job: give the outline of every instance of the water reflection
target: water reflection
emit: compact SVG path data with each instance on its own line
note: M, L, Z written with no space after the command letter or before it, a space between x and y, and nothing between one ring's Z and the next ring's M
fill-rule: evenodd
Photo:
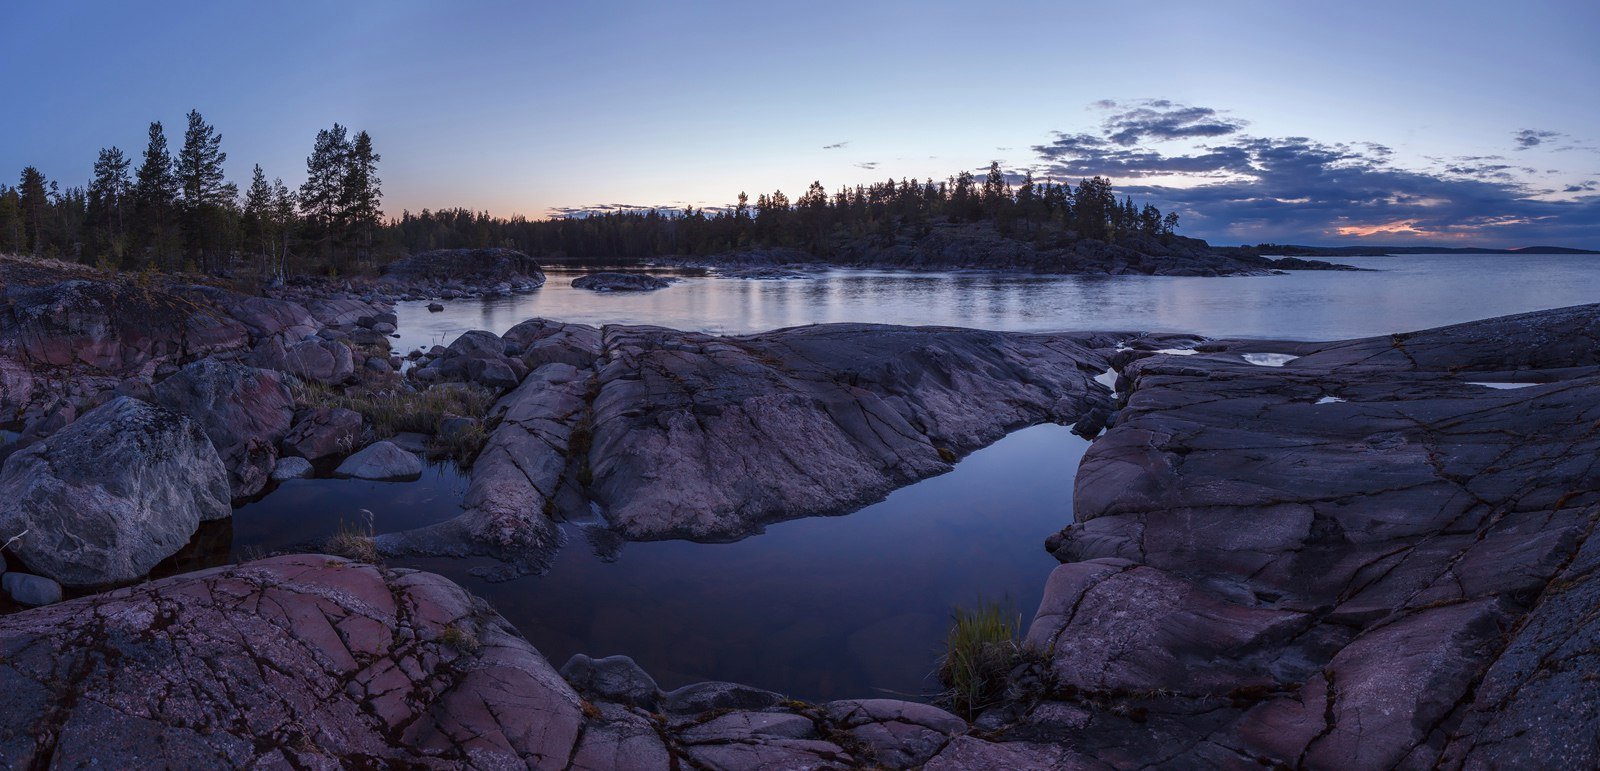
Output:
M525 296L448 302L445 312L429 314L422 303L400 303L400 350L448 342L467 329L480 328L500 332L527 318L541 316L583 323L643 323L716 333L743 333L810 323L847 321L964 326L1021 331L1118 330L1184 331L1219 336L1331 339L1387 334L1499 315L1600 300L1600 262L1586 255L1411 255L1346 259L1375 272L1296 272L1282 276L1225 278L1176 277L1040 276L968 272L922 273L827 270L810 279L773 281L716 279L693 273L669 288L652 293L593 293L569 287L576 271L555 268L546 287Z
M411 559L398 564L442 573L486 598L557 665L574 653L633 655L668 688L709 678L746 682L805 698L927 693L951 606L1006 595L1027 618L1036 606L1054 560L1042 548L1043 538L1071 521L1072 474L1088 444L1057 425L1026 428L965 459L952 472L892 493L886 500L846 516L804 519L772 525L767 532L729 545L677 541L626 543L614 563L597 558L585 537L574 531L547 575L491 584L469 575L474 562L454 559ZM331 534L363 508L372 510L377 531L386 533L454 516L464 480L444 467L433 467L421 482L403 484L334 480L299 480L234 512L235 555L245 557L261 549L293 548Z

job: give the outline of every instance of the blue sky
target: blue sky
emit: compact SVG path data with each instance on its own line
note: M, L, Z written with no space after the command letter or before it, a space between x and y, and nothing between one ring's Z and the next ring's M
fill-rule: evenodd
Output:
M1123 189L1183 213L1186 232L1220 242L1369 240L1600 246L1600 2L1421 2L870 3L518 3L324 2L9 3L0 12L0 71L7 73L7 120L0 122L0 173L9 178L29 163L66 185L86 181L97 149L114 144L136 156L149 120L162 120L177 139L186 110L197 107L221 132L231 179L246 182L253 162L297 185L316 130L336 121L371 132L381 155L387 213L459 205L503 215L606 205L721 205L743 190L800 192L815 178L829 187L898 177L943 177L993 161L1059 178L1106 172Z

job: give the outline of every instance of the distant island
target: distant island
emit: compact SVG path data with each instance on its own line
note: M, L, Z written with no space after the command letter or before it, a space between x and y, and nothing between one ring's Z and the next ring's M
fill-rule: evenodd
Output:
M942 181L901 179L829 190L817 181L795 200L778 190L752 199L743 191L729 207L579 211L551 219L503 218L459 207L384 217L378 155L371 135L336 124L317 133L306 163L306 181L294 190L256 165L244 190L224 177L222 137L197 110L190 112L178 152L170 152L163 124L152 121L139 163L115 146L100 150L88 185L63 187L32 166L22 169L17 187L0 186L0 253L56 258L115 272L184 272L279 283L296 275L341 278L378 275L400 258L451 249L512 249L542 261L598 264L632 261L727 266L805 264L922 269L982 269L1064 274L1267 275L1286 269L1350 269L1346 266L1295 257L1276 261L1248 249L1214 249L1204 241L1177 235L1179 216L1117 194L1110 181L1097 175L1074 185L1007 174L994 162L982 178L965 170Z
M1600 254L1600 251L1556 246L1529 246L1509 249L1499 248L1420 246L1312 246L1263 243L1252 246L1236 247L1242 251L1262 255L1335 257L1395 255L1404 254L1566 254L1579 255ZM1228 247L1221 247L1222 251L1229 251Z

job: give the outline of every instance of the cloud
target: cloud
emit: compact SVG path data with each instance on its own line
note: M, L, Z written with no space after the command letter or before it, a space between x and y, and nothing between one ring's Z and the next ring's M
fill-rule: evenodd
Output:
M849 145L851 141L840 142L823 146L822 149L826 150L841 149Z
M1131 103L1102 102L1106 109L1114 111L1104 120L1103 127L1107 138L1118 145L1129 146L1145 141L1166 141L1184 139L1220 137L1236 133L1246 126L1244 122L1223 116L1216 109L1183 105L1166 100L1143 100Z
M879 166L879 162L857 162L852 165L865 170L874 170Z
M1353 239L1501 244L1564 243L1576 246L1600 245L1600 198L1591 182L1542 180L1539 171L1490 154L1430 160L1433 166L1418 168L1399 164L1392 149L1371 142L1331 143L1304 137L1261 137L1245 134L1245 121L1222 117L1218 111L1159 100L1136 103L1097 103L1110 113L1096 130L1056 132L1050 141L1032 147L1038 157L1031 169L1038 178L1072 181L1097 174L1112 177L1119 192L1180 212L1186 233L1229 243L1254 243L1263 241L1329 243ZM1529 130L1536 144L1560 135Z
M1527 150L1544 144L1548 141L1561 136L1560 132L1528 129L1519 130L1513 137L1517 145L1517 150Z

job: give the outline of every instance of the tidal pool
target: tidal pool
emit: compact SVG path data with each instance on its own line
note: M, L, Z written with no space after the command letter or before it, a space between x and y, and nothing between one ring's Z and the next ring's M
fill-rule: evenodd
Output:
M850 515L784 521L739 542L720 544L668 541L624 543L618 554L598 557L580 526L564 525L569 539L547 574L491 584L469 574L478 561L442 558L408 559L390 563L444 574L488 600L558 666L574 653L632 655L667 688L707 679L740 681L807 699L881 695L924 697L937 687L931 679L952 607L985 599L1007 599L1028 624L1056 560L1043 550L1044 538L1072 521L1073 476L1088 443L1061 426L1043 425L1020 430L961 461L952 472L908 486ZM365 527L365 508L377 533L400 530L446 519L456 513L467 480L449 466L430 466L422 480L408 484L326 479L290 481L262 499L236 509L232 525L234 558L305 546L333 534L342 525Z

